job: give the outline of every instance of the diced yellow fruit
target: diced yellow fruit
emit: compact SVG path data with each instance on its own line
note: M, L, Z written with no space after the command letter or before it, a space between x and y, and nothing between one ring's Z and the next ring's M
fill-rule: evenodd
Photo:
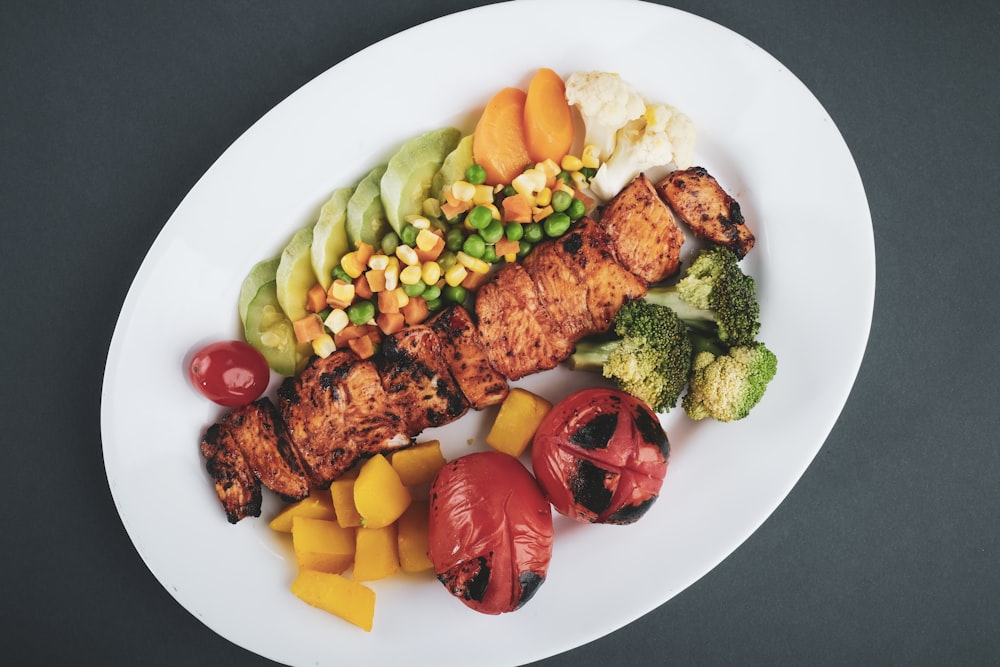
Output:
M354 490L355 478L342 478L333 481L330 487L330 494L337 521L340 526L346 528L360 526L362 521L361 516L358 512L354 500Z
M361 527L357 529L355 559L353 571L353 578L358 581L368 581L386 578L398 572L400 568L397 541L397 525L393 523L382 527Z
M394 522L405 510L412 500L409 490L402 483L398 474L386 458L379 453L364 462L354 483L354 502L361 517L363 526L375 528L387 526Z
M428 555L428 537L429 505L425 502L413 502L397 522L397 539L398 555L401 571L410 573L427 571L434 567Z
M549 401L522 388L512 388L502 403L494 423L486 437L486 442L493 448L516 457L521 455L530 443L539 424L553 406Z
M355 528L344 528L334 521L297 516L293 518L292 529L292 538L295 555L300 570L312 570L331 573L339 573L349 568L354 561L355 543Z
M430 482L446 461L442 454L439 440L430 440L392 453L390 462L393 468L399 476L402 483L407 487Z
M270 521L269 527L274 530L280 532L290 533L292 529L292 519L297 516L328 520L336 520L336 515L332 500L329 494L324 491L313 491L309 496L285 507Z
M340 575L311 571L301 571L292 584L291 591L299 598L310 605L324 610L370 632L372 628L375 604L375 592L369 587Z

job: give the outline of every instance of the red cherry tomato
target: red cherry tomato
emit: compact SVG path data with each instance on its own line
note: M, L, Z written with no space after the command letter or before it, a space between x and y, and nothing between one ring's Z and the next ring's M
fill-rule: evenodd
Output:
M449 591L470 608L485 614L498 614L518 609L530 599L545 579L552 551L553 529L551 508L530 472L516 458L500 452L489 451L469 454L450 461L439 472L432 483L429 528L429 555L439 579Z
M546 415L535 434L532 447L532 465L540 486L558 512L582 522L621 524L633 523L643 515L658 497L666 471L669 452L669 441L655 413L643 402L625 393L609 389L595 388L578 392L562 400Z
M270 371L267 361L260 352L246 342L232 340L212 343L197 351L188 368L190 380L201 393L214 402L224 406L233 407L249 403L260 397L267 388L270 378Z

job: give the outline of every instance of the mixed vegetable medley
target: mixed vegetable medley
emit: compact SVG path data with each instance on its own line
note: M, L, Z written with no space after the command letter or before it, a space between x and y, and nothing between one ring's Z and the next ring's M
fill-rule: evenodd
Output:
M450 593L474 610L492 614L513 611L526 603L544 582L553 543L551 509L583 522L626 524L639 520L656 500L667 470L670 445L657 415L679 404L691 418L730 421L747 417L776 371L776 356L757 340L760 314L753 281L738 264L753 241L736 246L712 240L672 281L651 284L640 299L624 301L607 332L577 340L567 366L599 373L615 384L579 392L555 404L520 387L505 390L486 440L489 450L447 461L435 439L364 457L344 474L287 506L269 522L275 532L290 535L298 572L292 593L368 631L373 627L375 592L365 583L400 572L433 573ZM691 169L696 135L691 119L669 104L651 103L616 73L576 72L564 79L552 69L540 68L526 89L503 87L488 102L471 134L447 126L417 135L353 186L336 189L322 207L316 222L296 232L280 255L254 264L242 285L237 304L246 340L217 342L196 353L189 378L210 399L224 406L245 406L264 398L271 372L293 379L309 363L347 350L358 360L376 359L391 336L429 321L446 308L475 301L475 292L504 266L518 263L543 243L566 237L651 168ZM706 174L692 170L688 190ZM744 221L727 200L726 214Z

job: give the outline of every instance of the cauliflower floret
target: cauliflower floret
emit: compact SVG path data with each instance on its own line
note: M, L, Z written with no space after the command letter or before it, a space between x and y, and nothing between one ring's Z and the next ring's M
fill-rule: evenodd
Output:
M591 72L575 72L566 79L566 98L569 104L576 106L582 117L585 130L585 144L597 147L599 160L604 161L611 155L615 147L616 132L630 121L640 117L643 113L646 105L643 99L633 86L625 81L616 73L593 71Z
M695 136L694 125L688 117L670 105L662 104L648 104L642 116L629 122L617 132L617 139L614 150L610 156L600 167L590 182L590 187L594 194L605 201L611 199L644 170L673 162L680 170L689 167L693 159Z

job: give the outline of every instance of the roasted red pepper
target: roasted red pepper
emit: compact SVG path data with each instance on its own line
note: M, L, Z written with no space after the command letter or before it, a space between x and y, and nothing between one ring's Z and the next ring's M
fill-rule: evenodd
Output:
M535 434L532 447L532 465L539 484L558 512L580 521L595 523L627 524L639 520L658 497L666 471L669 452L668 438L657 417L644 403L625 393L609 389L595 388L577 392L558 403L545 417Z
M514 457L498 452L489 451L469 454L450 461L439 472L432 483L429 528L429 554L438 578L450 592L472 609L487 614L498 614L518 609L528 601L545 579L552 551L553 529L551 508L530 472Z

